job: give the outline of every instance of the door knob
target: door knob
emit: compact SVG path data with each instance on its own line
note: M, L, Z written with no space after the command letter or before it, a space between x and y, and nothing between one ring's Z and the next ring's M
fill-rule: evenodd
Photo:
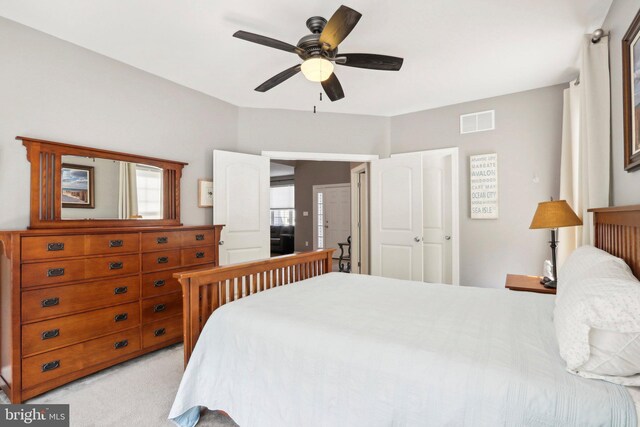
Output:
M414 237L415 242L419 242L421 241L421 237L415 236L417 237Z
M451 241L451 236L447 235L448 236L444 236L445 240L449 241L450 239Z
M219 243L220 246L224 245L224 241L220 240Z

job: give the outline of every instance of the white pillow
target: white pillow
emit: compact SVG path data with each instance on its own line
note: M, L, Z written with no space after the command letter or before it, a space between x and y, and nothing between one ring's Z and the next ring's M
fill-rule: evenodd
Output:
M574 250L567 260L564 263L558 272L558 280L556 300L556 304L563 296L565 289L575 283L580 283L580 280L592 277L597 277L598 270L602 271L602 263L617 263L622 269L627 264L622 260L602 250L590 245L584 245Z
M561 357L566 361L568 370L584 377L601 379L625 385L640 385L640 311L640 284L623 261L604 252L587 248L575 251L567 262L569 269L563 268L565 282L559 282L563 289L561 298L557 298L554 313L554 321Z

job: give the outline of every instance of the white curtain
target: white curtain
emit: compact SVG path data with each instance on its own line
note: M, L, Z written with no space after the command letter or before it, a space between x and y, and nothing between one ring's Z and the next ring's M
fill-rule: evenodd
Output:
M119 197L118 210L120 219L132 219L138 217L137 179L136 176L136 163L120 162L119 177Z
M581 66L579 82L571 82L569 88L564 91L563 131L562 138L560 198L566 200L583 221L583 227L559 229L558 266L562 263L575 248L584 244L593 244L593 230L592 215L587 212L588 208L609 206L610 195L610 85L609 62L609 37L604 37L597 43L593 43L590 35L584 37L581 55Z

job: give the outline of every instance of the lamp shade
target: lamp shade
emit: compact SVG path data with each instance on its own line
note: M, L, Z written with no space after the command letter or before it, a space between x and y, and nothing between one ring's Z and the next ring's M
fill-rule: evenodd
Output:
M578 217L565 200L561 200L557 201L548 201L539 203L530 226L530 229L553 229L563 227L576 226L583 225L582 220Z

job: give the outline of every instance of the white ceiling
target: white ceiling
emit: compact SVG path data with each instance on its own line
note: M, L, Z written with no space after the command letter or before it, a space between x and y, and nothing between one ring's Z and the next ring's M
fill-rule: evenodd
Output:
M613 0L342 0L364 16L340 48L341 53L376 53L405 57L403 68L398 72L375 71L337 66L336 71L347 97L337 102L318 101L321 85L308 81L300 74L266 93L254 92L254 88L273 75L299 62L296 55L232 38L234 32L241 29L296 44L299 38L308 33L304 23L309 16L320 15L328 19L342 2L321 0L237 0L233 1L205 0L0 0L0 15L157 75L237 105L248 107L292 109L309 111L317 104L319 111L388 116L541 87L569 81L575 74L581 36L601 25Z

